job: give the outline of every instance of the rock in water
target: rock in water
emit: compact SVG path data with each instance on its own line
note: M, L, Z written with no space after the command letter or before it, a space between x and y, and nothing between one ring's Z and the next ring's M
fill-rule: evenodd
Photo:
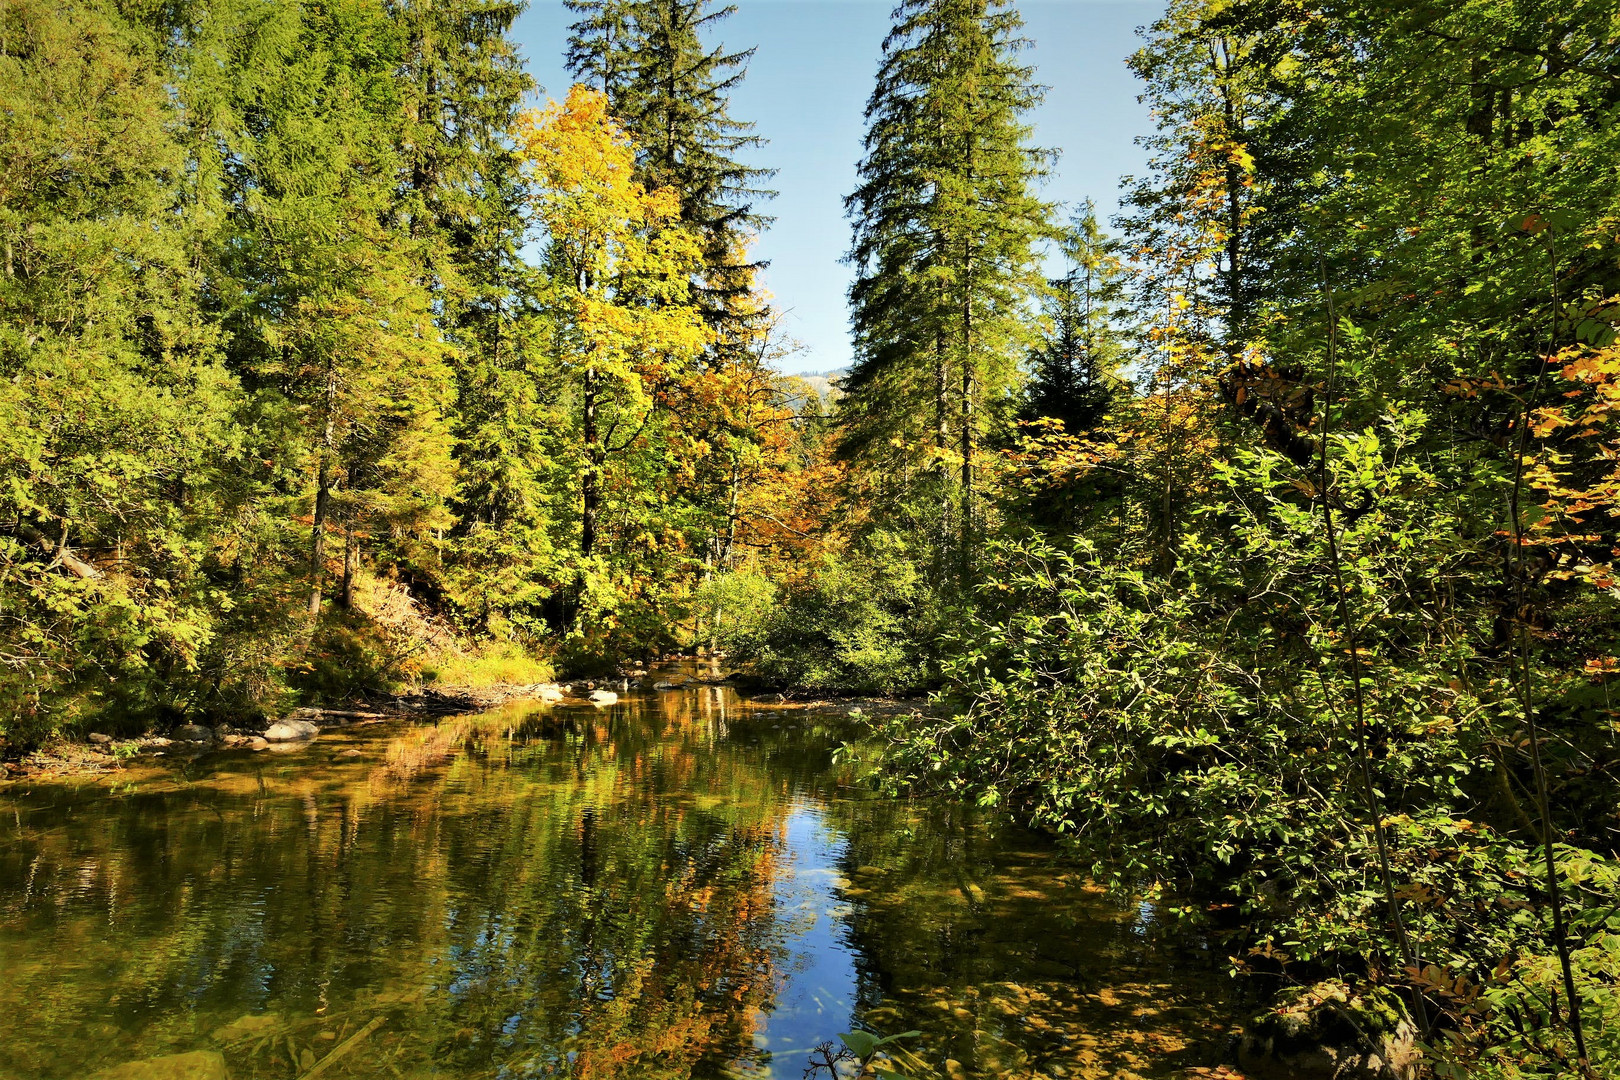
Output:
M272 725L264 734L265 739L272 742L287 742L313 738L320 730L315 724L305 720L283 720Z
M1238 1064L1245 1074L1259 1080L1409 1080L1417 1075L1419 1060L1415 1029L1398 998L1385 987L1357 993L1344 984L1331 980L1306 987L1291 988L1280 993L1275 1006L1255 1019L1238 1046Z
M564 696L563 690L555 684L541 684L535 688L534 696L543 702L553 702L561 700Z
M618 701L618 695L616 692L607 690L595 690L589 695L589 699L593 704L602 706L614 704Z
M212 729L194 724L184 724L175 729L174 737L177 741L188 742L212 742L214 738L214 733Z
M219 1043L229 1043L267 1035L277 1030L283 1024L280 1015L273 1013L246 1014L213 1032L213 1038Z
M96 1073L89 1080L229 1080L224 1057L217 1051L196 1051L188 1053L125 1063Z

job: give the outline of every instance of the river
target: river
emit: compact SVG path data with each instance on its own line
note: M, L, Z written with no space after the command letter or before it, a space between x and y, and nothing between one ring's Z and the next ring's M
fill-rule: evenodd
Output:
M1112 903L1044 839L956 804L882 798L840 746L861 732L844 712L746 703L728 687L628 693L615 706L521 702L481 715L340 729L287 752L228 751L135 766L112 776L0 786L0 1080L83 1080L106 1068L119 1077L200 1078L223 1062L233 1080L576 1077L801 1079L816 1045L857 1024L882 1035L917 1029L896 1055L897 1066L920 1078L1181 1078L1218 1061L1227 1038L1221 966L1195 942L1160 932L1149 906ZM133 1070L127 1063L189 1054Z

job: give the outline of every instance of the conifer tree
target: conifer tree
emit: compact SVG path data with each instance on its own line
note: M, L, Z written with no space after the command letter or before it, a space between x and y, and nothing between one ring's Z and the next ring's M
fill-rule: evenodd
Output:
M421 248L423 281L433 290L439 328L448 343L456 384L454 421L457 488L451 504L457 518L443 546L444 580L428 582L436 589L447 586L450 598L481 631L500 631L533 600L535 581L550 549L546 533L544 373L524 343L532 272L519 256L525 228L525 187L511 139L519 109L533 85L507 33L526 5L519 0L414 0L394 7L394 19L404 27L406 58L402 71L405 116L401 144L402 194L398 211ZM435 567L412 567L413 575L440 576Z
M1123 350L1114 321L1123 295L1123 272L1115 245L1100 230L1092 204L1088 199L1082 211L1074 216L1063 242L1068 272L1051 282L1043 306L1049 325L1043 341L1030 354L1031 378L1024 411L1028 417L1048 417L1062 421L1068 434L1081 434L1095 425L1106 409L1118 379L1114 371L1123 359Z
M212 598L200 567L219 515L220 473L233 465L240 445L230 422L238 389L218 364L217 336L203 315L186 245L172 210L185 157L174 135L175 113L158 60L159 37L100 2L67 6L36 0L0 3L0 731L15 742L44 734L97 698L138 717L171 705L165 679L190 670L213 630Z
M643 44L636 18L637 9L642 6L642 0L564 0L564 6L579 17L571 26L564 56L566 69L576 78L607 97L610 111L622 116L631 84L635 77Z
M606 93L611 110L637 145L637 176L649 189L668 188L680 197L680 221L698 237L704 259L695 294L720 348L745 346L763 314L745 299L753 289L759 264L747 256L748 243L769 222L756 207L774 193L760 187L773 173L738 160L744 152L764 145L751 124L730 117L729 94L743 80L753 49L731 52L704 44L703 36L736 10L734 6L713 8L711 0L578 0L568 5L584 17L573 25L566 56L571 73Z
M242 186L229 267L245 298L230 320L235 364L267 407L291 409L299 424L280 486L294 506L310 512L309 613L320 613L331 537L344 536L343 599L349 602L359 546L367 535L385 534L397 541L449 523L443 504L451 485L450 439L445 416L450 391L445 344L434 321L432 293L423 271L430 245L392 212L397 200L404 109L395 73L404 51L399 30L382 9L359 5L347 11L306 12L301 26L242 109L265 119L242 153L251 178ZM343 34L331 23L346 19Z
M849 379L845 454L889 459L937 500L936 529L953 513L960 577L967 579L974 532L976 455L994 405L1015 385L1019 358L1030 341L1030 306L1043 288L1036 247L1054 235L1049 206L1035 194L1050 155L1030 146L1025 114L1042 99L1030 68L1019 63L1021 19L1008 0L907 0L899 5L866 113L869 126L858 187L845 203L855 225L850 259L858 273L850 292L857 357Z

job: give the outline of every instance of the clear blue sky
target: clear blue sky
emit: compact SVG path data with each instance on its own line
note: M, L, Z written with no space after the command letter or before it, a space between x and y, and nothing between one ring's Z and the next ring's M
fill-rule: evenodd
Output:
M757 47L746 79L732 96L732 116L753 123L769 143L754 154L753 164L780 170L772 185L780 195L763 209L777 218L759 244L759 256L771 262L764 281L787 316L785 330L807 347L785 367L797 372L844 368L850 360L846 300L851 269L840 261L851 239L841 200L853 188L864 128L861 115L870 92L893 4L890 0L735 0L738 11L718 26L714 38L730 50ZM1138 86L1123 61L1139 45L1134 28L1152 22L1164 10L1162 0L1026 0L1020 5L1034 49L1027 55L1049 93L1034 117L1037 144L1063 152L1043 195L1050 200L1074 204L1091 197L1104 220L1115 211L1120 176L1140 171L1145 157L1133 141L1151 127L1146 108L1137 102ZM571 17L559 0L534 0L515 30L531 71L547 95L561 98L569 87L561 56Z

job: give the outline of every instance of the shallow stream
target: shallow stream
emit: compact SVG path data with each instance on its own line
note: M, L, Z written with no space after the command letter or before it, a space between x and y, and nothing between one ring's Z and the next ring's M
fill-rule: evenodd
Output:
M841 711L749 704L724 687L634 692L613 705L517 703L482 715L334 730L290 752L225 752L89 779L0 786L0 1080L84 1080L109 1067L120 1077L201 1079L222 1060L232 1080L320 1078L802 1078L815 1046L858 1024L883 1035L917 1028L896 1063L916 1077L1179 1077L1218 1060L1227 1037L1220 968L1197 945L1158 933L1149 908L1113 904L1039 837L953 804L882 799L836 751L860 731ZM126 1063L190 1054L133 1070Z

